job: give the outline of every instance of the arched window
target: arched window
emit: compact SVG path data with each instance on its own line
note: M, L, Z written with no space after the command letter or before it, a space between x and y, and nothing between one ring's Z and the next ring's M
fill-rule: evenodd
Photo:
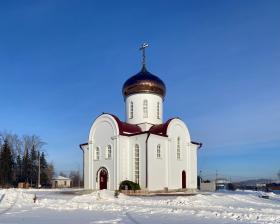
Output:
M99 160L100 156L100 151L99 147L96 147L95 152L95 160Z
M148 118L148 101L146 98L143 102L143 118Z
M161 158L161 147L159 143L157 146L157 158Z
M134 170L135 182L138 183L139 183L139 145L137 144L135 145L134 158Z
M180 141L180 137L177 137L177 159L180 159L181 157L181 150Z
M107 148L107 159L111 159L112 155L112 149L111 145L108 145Z
M157 119L160 119L160 102L157 102Z
M133 102L131 100L130 105L130 119L134 118L133 117Z

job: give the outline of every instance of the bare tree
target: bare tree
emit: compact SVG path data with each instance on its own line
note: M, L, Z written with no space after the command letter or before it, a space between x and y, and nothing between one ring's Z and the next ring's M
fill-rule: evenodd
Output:
M29 150L30 151L32 147L32 141L29 135L24 135L22 136L23 148L23 154L25 157Z
M5 138L11 150L12 154L14 158L18 155L21 155L22 151L22 142L18 135L6 132L1 132L0 135L0 146L2 141L3 143Z
M81 181L82 183L81 179L82 179L80 174L79 171L71 171L69 175L69 177L72 181L72 186L75 187L81 187Z
M46 146L46 143L42 141L40 137L35 135L33 135L31 136L32 146L34 146L35 150L38 151L38 150L42 151L42 148L45 144Z
M53 163L50 163L49 165L48 163L47 176L50 181L53 177L55 172L54 171L54 167Z
M0 132L0 146L2 146L4 142L4 138L5 139L3 134L4 133Z
M29 136L30 135L24 135L23 138L22 136L23 152L25 156L27 150L30 151L34 146L35 151L42 151L42 148L46 143L42 141L40 137L35 135Z
M59 176L66 177L67 177L66 173L65 173L62 171L60 171Z

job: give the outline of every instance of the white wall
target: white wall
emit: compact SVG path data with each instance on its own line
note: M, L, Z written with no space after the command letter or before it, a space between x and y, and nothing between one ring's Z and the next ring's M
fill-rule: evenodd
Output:
M129 141L129 137L125 136L119 136L119 162L119 179L118 186L122 180L129 180L129 168L128 170L130 163L131 163L129 159L130 155Z
M216 191L216 182L214 181L207 183L200 183L200 191L205 191L212 192Z
M163 119L163 101L161 97L155 94L148 93L140 93L138 94L134 94L127 97L125 101L126 115L126 122L132 124L137 124L147 122L147 123L156 124L161 124ZM148 100L148 117L144 119L143 108L143 102L145 99ZM133 102L133 118L130 118L130 102ZM159 113L160 115L158 120L157 116L157 104L159 102Z
M151 135L148 142L148 186L149 190L162 190L166 187L171 190L174 189L178 189L182 188L182 171L186 171L186 189L197 189L197 145L191 144L190 136L188 130L186 126L182 121L178 119L173 119L170 123L168 127L168 137L166 137L155 135ZM177 139L178 135L180 137L181 145L181 155L180 159L177 159ZM158 143L161 145L161 150L162 154L160 159L157 158L156 153Z
M84 159L83 157L84 164L83 171L84 169L83 173L84 181L84 188L89 189L89 150L87 145L82 147L83 153Z
M196 165L196 160L195 156L194 151L191 151L191 141L188 129L184 122L178 119L173 119L168 126L167 133L169 137L168 146L169 161L168 162L169 166L168 167L168 189L175 189L182 188L182 171L186 171L186 188L196 188L196 181L194 181L194 176L196 176L197 169L195 165ZM180 159L177 159L177 138L180 137L180 141L181 145L180 149L181 153Z
M197 187L197 147L199 146L192 144L190 144L190 154L188 162L190 164L189 171L189 177L190 181L189 182L188 188L191 188L196 189Z
M85 166L88 162L88 175L85 171L85 181L87 183L85 186L90 189L99 189L99 180L97 177L97 172L101 167L105 167L107 170L109 175L108 177L107 188L113 190L116 188L117 182L116 184L117 178L116 169L115 165L118 158L118 154L117 150L118 140L117 136L118 134L118 127L113 117L107 114L103 114L96 119L91 128L89 138L89 150L88 155L85 156ZM112 155L111 159L106 159L106 150L109 143L112 148ZM95 152L97 146L100 150L100 155L99 160L95 160Z
M151 190L162 190L165 188L163 187L168 187L167 174L167 167L168 169L166 162L168 158L168 156L166 153L168 139L169 138L151 134L148 141L148 189ZM161 157L157 159L157 145L160 144L161 148Z
M71 186L71 182L70 178L69 180L65 179L67 180L55 179L53 180L52 181L52 188L70 188Z
M141 188L141 189L146 188L146 141L147 135L146 133L144 134L132 136L129 139L129 154L128 152L129 158L129 167L128 165L129 171L129 180L134 181L135 183L134 166L134 154L135 144L138 144L139 146L139 164L140 168L139 179L139 184Z

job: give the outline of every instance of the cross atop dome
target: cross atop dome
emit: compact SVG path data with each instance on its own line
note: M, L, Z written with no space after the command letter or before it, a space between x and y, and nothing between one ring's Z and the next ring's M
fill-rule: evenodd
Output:
M145 48L149 47L149 45L148 44L144 42L139 49L140 50L142 51L142 63L143 67L145 67L146 61Z
M146 93L158 95L164 99L166 91L166 88L164 83L160 78L155 75L151 74L145 67L146 61L145 49L149 46L147 43L143 43L139 49L140 50L142 51L142 68L140 72L139 72L135 75L129 78L124 84L122 90L124 98L134 94L140 94L138 93L148 94Z

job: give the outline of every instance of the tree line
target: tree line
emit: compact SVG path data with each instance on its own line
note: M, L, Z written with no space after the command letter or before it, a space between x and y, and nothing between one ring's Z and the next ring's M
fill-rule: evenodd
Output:
M25 135L21 137L15 134L4 133L0 133L0 186L9 187L13 186L17 187L20 182L28 183L32 187L37 187L40 180L40 185L44 187L50 187L52 178L54 173L54 168L52 164L47 162L45 153L43 147L46 143L42 141L40 137L35 135ZM40 171L40 177L39 174L39 169Z

